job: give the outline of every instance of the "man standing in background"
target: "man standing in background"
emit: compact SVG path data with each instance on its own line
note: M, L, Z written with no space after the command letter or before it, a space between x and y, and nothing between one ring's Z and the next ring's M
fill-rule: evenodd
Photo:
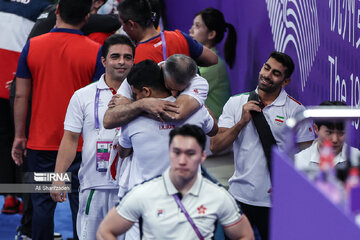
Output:
M92 0L60 0L56 10L57 27L49 33L30 39L25 46L21 54L18 65L15 103L14 107L15 137L12 149L12 156L16 164L22 164L22 158L27 147L28 165L30 172L53 172L55 168L55 162L57 153L63 133L63 123L67 105L74 91L89 84L94 79L99 79L104 70L100 59L101 55L101 46L83 35L80 29L86 22L89 16ZM56 205L48 193L33 193L32 200L34 209L33 216L32 239L53 239L54 223L54 213ZM78 208L78 190L77 173L81 159L79 152L72 166L68 169L72 174L72 188L74 192L70 194L70 201L73 219L74 238L77 239L75 228L76 217ZM25 138L25 126L28 102L31 87L32 85L32 117L29 132L29 138ZM82 150L80 145L78 151Z
M261 138L265 134L257 132L262 129L266 129L266 123L270 130L266 134L273 136L269 142L270 136L266 141L271 145L276 144L280 149L284 149L287 141L283 132L286 119L293 117L298 113L305 109L303 105L287 94L283 88L290 82L290 77L294 69L294 64L290 56L283 53L273 51L260 70L257 89L249 94L242 94L231 97L225 105L222 114L219 119L219 131L217 135L211 139L211 144L210 149L215 154L233 145L234 152L235 172L229 181L229 191L235 198L250 221L259 231L262 240L268 240L269 218L269 212L271 205L271 182L270 178L271 156L267 155L271 152L271 147L265 148ZM297 130L297 139L300 149L309 146L314 138L311 124L307 121L301 124ZM265 120L259 128L255 127L255 120L254 115L258 119L262 113Z
M70 101L65 118L64 129L64 134L59 149L56 162L55 172L60 173L65 172L74 160L76 153L77 144L81 134L84 141L82 152L82 160L79 172L80 191L79 192L79 210L77 218L77 232L80 239L85 240L95 240L97 228L107 212L119 201L118 192L119 186L114 183L110 183L106 177L107 165L112 143L117 134L118 129L104 129L103 124L103 117L108 103L130 71L133 65L134 60L135 45L127 36L115 34L106 39L102 48L103 52L102 61L105 68L105 73L98 82L87 86L76 91ZM61 202L66 201L66 192L57 192L50 193L54 201Z

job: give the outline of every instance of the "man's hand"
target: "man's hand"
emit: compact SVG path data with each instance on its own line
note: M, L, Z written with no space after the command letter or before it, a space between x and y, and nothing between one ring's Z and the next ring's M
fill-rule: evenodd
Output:
M14 140L11 152L12 157L16 165L20 166L23 162L23 156L26 156L26 145L27 139L22 137L15 137Z
M119 100L121 96L122 95L116 94L114 95L113 96L111 100L110 100L108 104L108 108L112 108L120 104L121 103L117 100Z
M7 81L5 84L5 88L9 90L11 89L11 87L13 80L9 80L11 81Z
M63 182L53 182L52 185L52 189L50 193L52 199L56 202L63 202L67 200L67 192L65 191L55 190L56 187L64 187L65 185L65 183Z
M174 119L173 113L174 114L178 114L178 112L179 106L175 103L157 98L144 98L137 101L141 101L142 109L147 113L154 116L161 121L170 119L170 120Z
M246 124L251 120L251 116L250 111L252 111L261 112L261 108L259 106L259 102L255 101L252 100L243 105L242 111L242 115L240 121L241 121L245 124Z

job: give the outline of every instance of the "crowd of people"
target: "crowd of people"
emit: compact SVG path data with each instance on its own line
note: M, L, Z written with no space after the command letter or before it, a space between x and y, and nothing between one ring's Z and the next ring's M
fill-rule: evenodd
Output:
M252 92L230 96L231 89L226 64L234 68L237 36L233 25L226 22L222 12L213 8L206 8L196 14L188 34L181 31L159 31L159 3L154 0L132 0L110 1L118 6L105 16L97 14L107 0L60 0L56 3L49 2L37 10L37 15L46 10L29 33L17 60L15 79L12 84L14 100L14 135L6 134L7 142L12 141L4 151L8 151L8 158L18 166L25 165L28 172L72 172L71 191L52 191L48 193L32 193L26 204L28 211L24 216L18 239L54 239L54 213L57 202L70 201L74 239L212 239L219 223L228 239L255 239L253 229L265 240L269 239L269 215L271 207L271 147L285 148L287 139L284 133L285 120L304 110L304 106L285 91L295 67L291 57L284 53L272 51L260 69L257 86ZM343 162L341 156L344 143L344 128L305 120L297 128L297 143L301 151L296 157L296 165L300 168L317 163L316 154L324 139L332 141L339 163ZM235 173L229 180L229 190L208 179L201 165L209 154L217 154L233 148ZM215 47L226 36L223 61ZM64 186L64 182L54 181L52 186ZM20 202L14 196L10 196L19 209ZM10 110L9 99L2 104ZM338 105L342 103L329 102L324 105ZM314 142L314 132L320 137ZM8 109L7 118L12 115ZM12 124L6 119L6 126Z

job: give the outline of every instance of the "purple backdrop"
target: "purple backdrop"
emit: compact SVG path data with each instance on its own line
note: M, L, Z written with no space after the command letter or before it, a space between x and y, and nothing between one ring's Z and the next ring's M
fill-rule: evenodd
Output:
M355 223L353 217L348 213L344 212L341 207L334 204L322 193L315 188L313 183L309 181L305 175L295 170L292 163L285 154L275 150L273 152L274 158L272 170L273 181L272 198L271 221L270 240L303 240L316 239L337 240L341 239L352 240L356 240L360 239L360 229Z
M237 30L238 38L235 67L230 72L232 90L233 94L254 89L257 83L258 72L272 50L284 51L292 57L296 65L296 69L292 77L292 81L286 88L289 94L302 102L305 106L316 105L325 100L339 100L344 101L349 105L359 109L360 101L360 67L359 63L360 51L360 0L294 0L290 1L272 0L249 0L245 1L233 0L165 0L168 25L168 30L179 29L187 33L192 24L195 13L207 7L214 7L223 12L227 22L232 23ZM355 133L353 145L360 147L360 141L358 137L360 125L359 118L351 123ZM222 44L218 48L222 54Z

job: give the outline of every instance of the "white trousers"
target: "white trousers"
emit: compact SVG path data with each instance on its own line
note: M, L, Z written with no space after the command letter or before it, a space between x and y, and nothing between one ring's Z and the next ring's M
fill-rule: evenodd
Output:
M118 193L118 189L84 189L79 194L79 208L77 218L77 233L80 240L96 240L96 233L99 226L101 222L104 218L109 210L113 207L119 202ZM118 238L119 239L123 239L123 236Z

